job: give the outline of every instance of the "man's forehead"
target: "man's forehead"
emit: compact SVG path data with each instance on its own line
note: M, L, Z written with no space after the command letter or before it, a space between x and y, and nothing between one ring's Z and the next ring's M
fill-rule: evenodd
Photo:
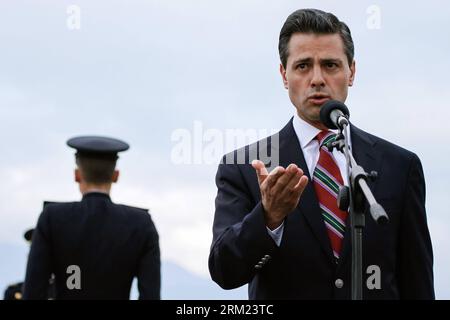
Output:
M343 47L343 42L341 37L340 34L336 33L329 34L313 33L309 33L297 32L292 34L290 39L289 44L294 44L292 43L298 44L311 43L313 42L319 44L335 44L333 45L339 44Z
M323 59L327 58L332 59L345 58L345 54L343 42L339 34L324 34L296 33L291 36L288 46L290 57L296 60L306 58L312 58L318 56Z

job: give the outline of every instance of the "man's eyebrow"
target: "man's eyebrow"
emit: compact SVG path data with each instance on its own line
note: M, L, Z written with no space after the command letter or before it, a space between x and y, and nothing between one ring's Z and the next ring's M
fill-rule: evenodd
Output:
M342 63L342 60L338 58L323 58L325 59L320 59L320 62L323 63Z
M296 60L295 59L294 64L304 63L308 63L312 61L312 58L301 58Z
M342 63L342 59L338 58L322 58L324 59L320 59L320 63ZM306 57L308 58L301 58L294 61L294 65L302 63L310 63L314 60L310 57Z

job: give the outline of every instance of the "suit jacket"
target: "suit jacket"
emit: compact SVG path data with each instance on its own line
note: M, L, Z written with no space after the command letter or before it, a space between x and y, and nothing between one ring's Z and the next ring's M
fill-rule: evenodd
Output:
M253 159L248 156L272 144L273 136L235 152L230 158L238 159L239 154L245 154L247 164L225 164L224 159L218 168L216 179L218 191L215 203L216 207L213 230L213 238L209 259L209 268L212 279L224 289L232 289L249 283L249 299L351 299L351 232L348 219L341 256L337 265L333 257L330 243L312 183L309 182L300 199L298 207L286 217L281 245L277 246L266 229L260 191L255 171L250 164ZM419 158L413 153L363 131L351 125L352 152L357 162L368 172L374 170L379 173L378 180L368 183L375 197L389 215L390 223L384 227L377 225L366 210L366 224L363 234L363 299L434 299L432 247L425 213L425 185L423 171ZM279 162L284 168L293 162L302 169L311 181L302 151L291 121L279 132ZM366 282L373 273L372 265L378 266L381 274L381 289L368 289Z
M55 203L46 205L39 218L33 237L28 260L24 290L24 299L46 299L48 283L51 273L55 273L56 299L128 299L133 278L137 276L140 299L160 299L160 256L158 234L147 210L140 209L113 203L108 195L100 193L87 193L80 202L64 203ZM66 282L72 282L73 278L69 279L75 272L67 268L73 265L80 267L81 289L70 289Z

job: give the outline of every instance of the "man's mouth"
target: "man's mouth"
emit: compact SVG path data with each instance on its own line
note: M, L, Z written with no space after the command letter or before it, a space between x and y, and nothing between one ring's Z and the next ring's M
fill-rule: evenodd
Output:
M330 100L330 96L325 94L314 94L310 96L309 95L308 99L312 104L317 105L321 105L325 103L326 101Z

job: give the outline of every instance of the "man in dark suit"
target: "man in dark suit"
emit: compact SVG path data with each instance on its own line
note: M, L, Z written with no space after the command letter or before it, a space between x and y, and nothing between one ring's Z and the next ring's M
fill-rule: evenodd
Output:
M116 153L129 149L128 144L119 140L102 137L78 137L69 140L68 145L77 149L75 179L83 196L81 202L61 203L47 203L39 218L33 236L33 240L28 260L24 290L24 299L45 299L48 291L48 280L52 272L55 276L56 299L128 299L133 278L137 276L140 299L160 299L160 258L159 243L157 231L147 210L112 203L109 195L112 183L117 182L119 173L115 168L118 157Z
M338 151L329 152L325 145L335 138L335 132L327 129L320 121L320 108L328 100L345 101L355 76L354 49L350 29L332 14L313 9L297 10L288 17L280 33L279 45L281 77L296 111L289 123L277 134L225 156L218 168L216 182L218 189L211 250L209 260L211 278L226 290L249 284L249 298L254 299L349 299L351 295L351 235L348 213L339 209L336 203L338 188L348 183L344 156ZM357 162L369 172L375 169L379 174L378 180L368 183L376 198L389 214L390 222L386 227L377 226L371 217L367 217L363 237L363 299L434 299L432 247L425 213L425 184L421 162L414 153L367 133L351 124L349 129L351 151ZM269 173L265 164L271 164L267 160L278 162L278 166Z

